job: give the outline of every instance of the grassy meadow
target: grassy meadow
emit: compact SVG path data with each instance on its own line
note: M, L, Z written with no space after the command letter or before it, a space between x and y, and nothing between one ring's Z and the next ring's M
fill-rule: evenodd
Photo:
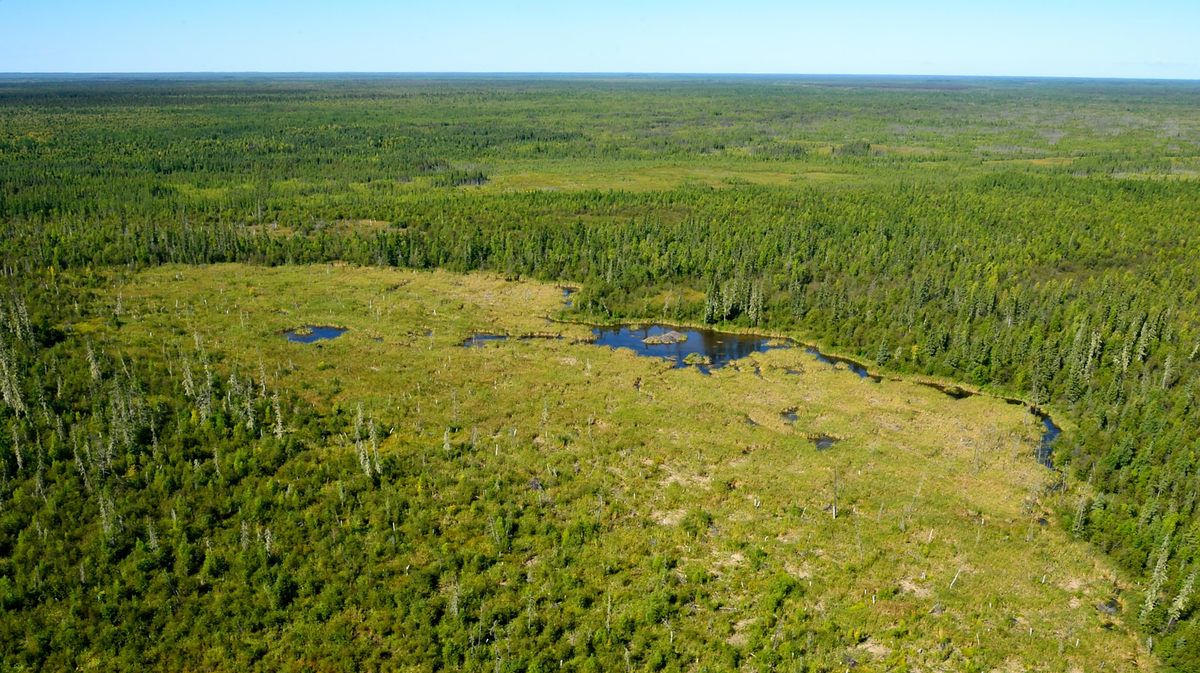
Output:
M335 533L394 548L371 569L383 592L449 553L487 557L485 566L441 573L437 588L420 597L468 632L495 630L495 605L515 605L500 641L469 650L464 666L540 657L574 667L671 664L688 671L776 665L784 670L1011 670L1064 671L1149 669L1150 659L1133 632L1097 608L1106 601L1128 601L1121 575L1052 523L1052 474L1032 460L1040 426L1024 408L981 396L958 400L907 381L868 382L793 348L758 354L708 375L591 344L589 328L547 320L564 312L559 287L492 276L319 265L270 269L219 264L207 267L166 266L131 276L119 287L123 322L111 337L152 357L202 344L235 370L264 371L273 384L294 389L325 414L358 410L387 431L378 451L401 466L395 480L360 491L335 527ZM404 661L408 642L388 612L357 608L352 618ZM316 543L309 531L272 524L283 565L299 565ZM421 526L389 529L389 492L421 502ZM311 344L288 343L281 332L305 324L347 327L343 337ZM344 437L330 437L312 459L353 466L355 447ZM461 346L472 333L560 336ZM523 624L539 620L556 626L554 637L531 635ZM284 625L274 639L283 644L303 633L303 623ZM497 536L495 511L520 521ZM832 449L817 451L810 437L837 437ZM326 483L316 500L336 496Z

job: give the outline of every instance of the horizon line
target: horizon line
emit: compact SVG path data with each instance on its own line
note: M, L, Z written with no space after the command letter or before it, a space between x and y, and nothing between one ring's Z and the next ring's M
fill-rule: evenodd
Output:
M299 76L332 77L356 76L395 77L471 76L480 77L708 77L851 78L928 78L953 79L1114 81L1119 82L1175 82L1200 83L1200 77L1142 77L1090 75L1000 74L885 73L823 72L731 72L667 71L470 71L444 70L416 71L302 70L293 71L251 70L224 71L216 70L188 70L164 71L0 71L0 78L37 77L42 78L65 77L158 77L185 76L189 77L250 76Z

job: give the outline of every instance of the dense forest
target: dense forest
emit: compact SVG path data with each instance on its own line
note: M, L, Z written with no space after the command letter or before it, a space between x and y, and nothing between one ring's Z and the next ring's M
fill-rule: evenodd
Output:
M1200 561L1200 193L1200 86L1180 83L953 79L465 79L0 80L0 254L5 272L0 359L4 430L0 554L0 629L12 669L67 666L62 653L87 640L126 660L166 655L152 643L178 620L203 620L232 605L253 605L255 620L281 620L300 584L332 580L286 573L272 553L272 530L240 528L240 553L231 559L208 548L209 528L268 505L282 481L322 480L319 470L356 469L302 458L321 438L353 430L367 444L376 436L350 409L321 414L287 390L269 390L266 374L227 371L206 351L124 354L63 326L87 318L120 322L105 284L118 274L165 263L245 262L266 265L337 261L358 265L477 270L578 284L573 311L583 319L660 318L794 333L893 373L937 375L1050 407L1072 425L1056 448L1055 463L1078 493L1059 519L1141 583L1137 604L1128 614L1166 667L1182 671L1200 668L1200 616L1194 595ZM123 598L206 595L162 610ZM222 575L240 575L245 595L223 593ZM377 465L352 492L398 468ZM199 449L229 459L201 464ZM273 432L285 419L297 432Z

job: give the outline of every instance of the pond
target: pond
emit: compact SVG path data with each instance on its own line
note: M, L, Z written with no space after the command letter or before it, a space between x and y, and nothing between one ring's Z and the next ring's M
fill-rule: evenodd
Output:
M824 451L832 448L838 439L828 435L820 434L822 435L813 436L809 438L813 443L815 447L819 451Z
M639 355L662 358L673 362L676 368L682 368L694 364L703 372L722 367L735 360L743 358L753 353L793 346L789 341L758 335L721 332L705 329L651 324L596 327L591 331L596 338L594 345L631 349Z
M299 343L312 343L317 341L334 339L342 335L348 330L344 328L329 326L317 326L307 325L283 332L283 334L288 341Z

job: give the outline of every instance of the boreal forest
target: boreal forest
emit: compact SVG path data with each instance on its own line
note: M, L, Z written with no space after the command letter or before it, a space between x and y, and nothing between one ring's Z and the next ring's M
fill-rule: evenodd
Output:
M1200 670L1200 84L1184 82L904 77L437 76L3 77L0 83L0 666L6 670L971 671ZM680 360L639 357L679 341ZM626 348L602 347L621 328Z

